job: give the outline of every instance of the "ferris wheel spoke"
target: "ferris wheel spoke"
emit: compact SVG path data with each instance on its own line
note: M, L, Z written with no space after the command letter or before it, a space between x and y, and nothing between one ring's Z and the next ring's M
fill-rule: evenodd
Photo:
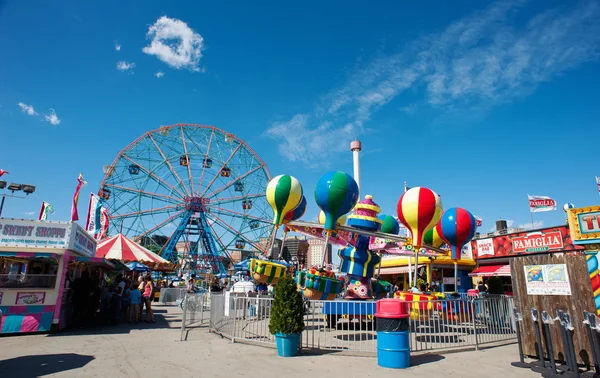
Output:
M262 218L257 217L252 215L246 214L223 208L210 205L207 206L212 210L209 211L214 212L215 212L220 214L234 216L240 218L246 218L263 222L270 222L270 220Z
M212 192L206 196L206 197L210 198L225 190L233 185L237 182L241 180L255 172L264 167L264 163L261 163L261 164L251 170L240 176L236 178L230 182Z
M233 261L226 247L221 238L215 230L210 222L207 222L208 225L212 232L213 236L214 236L221 247L224 253L230 261Z
M181 216L184 211L183 209L160 223L149 230L147 230L144 234L140 235L143 237L157 230L175 219L176 217Z
M104 186L107 187L118 189L124 192L132 193L133 194L137 194L153 199L159 198L165 202L171 203L182 204L184 203L184 201L176 197L169 196L167 195L150 192L145 191L108 183L105 183Z
M145 172L151 177L155 178L156 181L167 190L176 192L180 194L183 199L186 195L173 186L169 184L157 176L151 171L145 167L140 165L135 161L123 153L121 153L121 156L132 163L133 164L138 166L139 168Z
M213 136L215 135L215 129L213 126L211 133L208 144L202 167L202 170L198 186L198 191L202 190L202 185L204 177L204 174L207 167L204 161L209 158L209 155L211 148ZM192 138L191 139L187 133L186 134L190 140L194 143L199 150L200 150L199 146L194 142Z
M245 236L244 234L239 232L233 228L225 221L218 216L213 213L208 213L209 217L216 223L217 223L222 227L231 232L235 236L245 240L245 241L258 250L264 252L264 250L258 246L252 241Z
M137 216L142 216L148 214L156 215L165 213L169 213L179 208L182 209L181 206L164 206L166 207L156 208L128 213L115 215L114 218L117 219L123 219L132 217Z
M187 164L188 177L192 194L195 194L193 178L191 170L191 164ZM184 135L184 133L183 124L180 124L181 134L181 140L184 150L185 156L189 158L186 142Z
M219 174L223 168L225 168L238 151L242 145L241 143L236 146L236 147L221 167L217 172L218 172L209 183L207 187L204 190L200 197L205 197L206 192L209 190L219 176Z
M228 203L241 201L254 198L264 197L265 195L264 193L260 193L258 194L252 194L241 196L237 196L225 198L221 198L211 199L210 201L210 205L219 205L226 204Z
M155 147L169 168L173 176L177 181L178 182L180 187L184 188L188 195L192 195L189 192L188 188L184 185L182 180L177 173L167 157L166 156L162 150L158 145L153 137L149 134L148 136L153 143ZM187 151L186 154L187 156Z

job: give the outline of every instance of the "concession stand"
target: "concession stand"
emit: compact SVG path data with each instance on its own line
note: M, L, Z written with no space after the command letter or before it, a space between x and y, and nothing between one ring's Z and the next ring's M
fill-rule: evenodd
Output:
M101 264L105 267L112 267L111 263L102 259L95 259L96 242L78 223L0 218L0 309L1 313L0 335L7 334L39 332L54 332L65 327L67 323L65 314L68 290L74 274L73 267L84 263ZM69 275L69 265L72 269Z

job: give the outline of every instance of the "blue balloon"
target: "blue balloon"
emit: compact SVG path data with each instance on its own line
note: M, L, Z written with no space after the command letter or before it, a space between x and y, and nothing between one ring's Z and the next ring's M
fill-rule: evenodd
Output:
M460 259L462 247L473 238L476 230L476 218L468 211L461 208L450 208L444 212L440 221L436 226L438 233L447 243L451 248L451 255L452 259Z
M358 202L359 190L357 183L352 177L344 172L337 171L327 173L320 178L315 189L315 200L317 204L325 214L325 221L324 228L331 231L336 228L336 223L339 217L349 212Z
M307 206L307 201L306 199L303 195L300 204L292 211L287 214L286 214L285 218L284 218L286 222L290 221L294 221L300 219L305 213Z

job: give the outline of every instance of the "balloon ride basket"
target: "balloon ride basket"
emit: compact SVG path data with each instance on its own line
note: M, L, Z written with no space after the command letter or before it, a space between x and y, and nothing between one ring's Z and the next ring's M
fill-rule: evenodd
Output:
M438 302L438 298L434 295L419 294L415 294L408 292L397 292L394 296L395 299L408 302L409 313L411 320L429 320L430 317L438 316L443 314L443 306L441 302Z
M269 261L255 259L251 259L250 264L250 271L252 274L253 279L260 283L272 284L274 285L278 282L279 278L284 277L287 267L281 264L276 263Z
M344 281L336 278L334 273L326 271L319 271L315 269L311 269L308 271L298 271L296 277L296 282L304 297L310 300L334 300L342 290Z

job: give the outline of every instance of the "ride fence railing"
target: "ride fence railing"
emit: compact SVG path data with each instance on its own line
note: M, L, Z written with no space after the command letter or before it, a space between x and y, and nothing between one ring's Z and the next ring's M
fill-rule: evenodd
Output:
M184 292L184 296L179 303L179 304L182 309L182 317L180 341L187 340L189 331L195 328L204 327L208 326L209 320L212 314L211 311L211 301L216 298L218 303L218 298L223 296L210 296L206 293L188 293Z
M449 299L414 302L409 303L411 342L411 351L475 349L490 345L516 342L515 321L513 317L513 298L506 296L488 296L463 299ZM305 329L302 335L301 348L315 350L334 350L364 355L374 355L377 351L377 340L375 312L375 301L305 301ZM212 295L211 300L209 330L235 341L241 341L274 346L275 339L268 329L273 299L269 297L259 297Z
M159 303L163 303L163 305L179 303L183 300L186 294L187 289L184 287L180 288L160 288Z

